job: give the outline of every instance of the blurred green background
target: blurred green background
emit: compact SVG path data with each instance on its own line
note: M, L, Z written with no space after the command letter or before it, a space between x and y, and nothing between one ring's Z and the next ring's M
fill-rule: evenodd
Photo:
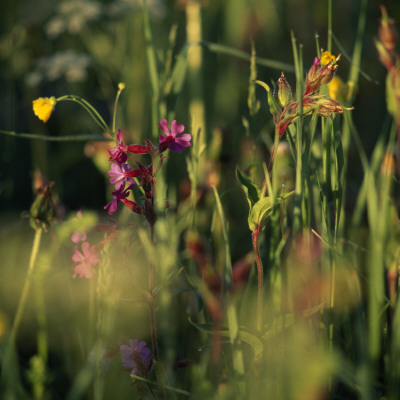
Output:
M127 141L140 142L151 136L151 94L140 0L101 1L3 0L0 20L0 129L56 136L101 132L84 111L74 104L60 103L46 125L37 119L32 112L32 100L40 96L59 96L70 93L82 96L96 107L109 122L118 81L126 82L126 89L121 96L117 125L126 132ZM252 39L258 56L292 64L291 30L303 46L305 70L311 65L316 52L315 34L319 36L320 47L327 49L328 0L206 0L201 2L201 35L203 40L250 52ZM67 210L83 208L101 209L107 201L105 175L95 166L88 147L82 142L55 142L33 141L0 135L0 211L2 215L29 209L32 199L32 172L38 168L52 181L56 182L55 188ZM216 130L222 131L223 143L221 158L230 169L226 172L234 177L234 166L241 158L240 143L245 134L241 117L248 117L247 97L250 62L203 48L198 94L205 110L205 131L210 142ZM360 78L353 117L368 152L372 149L386 116L384 88L385 70L378 61L373 42L380 14L378 1L368 1L361 67L372 80ZM187 40L188 1L147 0L160 77L168 46L168 36L172 26L176 24L177 38L172 52L175 58ZM334 0L333 5L333 33L351 58L362 1ZM272 124L265 100L265 94L261 90L256 92L262 106L250 133L257 144L266 142L259 136L262 129L272 138ZM191 118L189 107L194 85L187 78L175 106L176 118L190 130ZM258 65L258 78L269 83L280 76L280 71ZM400 3L393 0L384 2L391 16L400 21ZM342 56L338 74L345 80L350 67L349 60ZM350 170L350 184L359 185L357 171ZM358 162L357 149L350 148L350 158ZM294 73L285 73L290 84L294 85ZM332 47L334 55L341 52L334 41Z

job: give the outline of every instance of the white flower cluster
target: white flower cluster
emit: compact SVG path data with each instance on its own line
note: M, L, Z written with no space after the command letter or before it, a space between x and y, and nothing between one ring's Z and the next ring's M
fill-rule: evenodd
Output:
M142 6L142 0L117 0L108 4L104 4L93 0L74 0L61 2L58 7L58 13L45 25L45 31L49 38L53 39L65 32L72 34L79 34L88 24L97 20L102 16L110 18L118 18L123 17ZM160 18L164 16L166 11L166 7L163 0L147 0L147 6L151 15L156 18Z
M89 55L73 50L58 51L53 55L45 57L41 57L37 60L35 69L26 76L26 83L30 86L34 87L39 85L43 80L54 81L65 76L66 81L71 82L80 82L86 79L87 75L87 70L91 63L91 58Z

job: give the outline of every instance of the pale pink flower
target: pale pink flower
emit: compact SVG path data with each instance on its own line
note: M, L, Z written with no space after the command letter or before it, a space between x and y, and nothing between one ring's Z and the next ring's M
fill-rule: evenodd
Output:
M74 253L71 259L76 263L74 266L74 273L73 277L74 279L78 274L80 278L84 277L88 279L92 278L96 270L92 267L99 263L100 259L96 251L95 245L90 246L90 242L83 242L81 248L82 248L82 252L79 251L77 246L74 247Z

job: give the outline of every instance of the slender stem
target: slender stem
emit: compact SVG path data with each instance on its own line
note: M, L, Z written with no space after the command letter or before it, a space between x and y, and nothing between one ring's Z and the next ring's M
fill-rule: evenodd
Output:
M28 133L21 133L12 131L0 130L0 134L4 134L10 136L16 137L17 138L34 139L46 141L55 141L59 142L66 141L87 141L91 140L100 141L111 141L112 139L99 134L85 134L62 136L52 136L36 134Z
M157 338L156 331L156 325L155 312L156 308L154 296L152 292L153 284L153 264L154 263L150 262L149 269L149 291L151 299L150 308L150 320L151 336L153 352L153 357L157 362L158 358ZM153 167L151 187L151 207L154 213L155 211L154 207L155 187L155 160L153 156ZM150 237L153 248L155 247L154 228L154 224L150 224Z
M330 51L331 51L332 45L332 0L329 0L328 3L328 33L327 50Z
M22 292L13 324L11 332L11 342L15 343L14 342L19 328L26 303L27 297L32 281L32 275L37 257L40 245L42 233L42 229L36 229L32 248L27 274Z
M258 275L258 282L257 303L257 331L260 332L262 331L263 319L263 267L258 247L258 243L261 226L261 223L259 223L256 229L252 234L252 238L253 250L255 255L257 267Z
M77 103L82 106L99 126L100 128L106 132L110 133L110 131L107 125L104 120L95 108L88 102L84 99L78 96L74 95L67 95L56 98L57 102L66 101L71 101Z
M118 91L116 97L114 105L113 115L112 130L114 136L116 132L116 118L118 101L121 93L124 87L122 86L120 86Z

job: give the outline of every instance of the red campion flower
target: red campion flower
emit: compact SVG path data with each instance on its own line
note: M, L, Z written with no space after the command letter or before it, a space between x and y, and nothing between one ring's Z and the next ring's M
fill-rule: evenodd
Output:
M74 267L74 273L73 277L74 279L78 274L80 278L84 277L90 279L96 271L92 267L98 264L100 260L96 251L95 245L90 246L90 242L82 242L82 252L79 251L77 246L74 247L74 253L72 259L76 264Z
M184 129L185 129L183 124L177 124L176 120L173 120L171 124L171 131L168 127L168 122L166 119L162 119L158 125L163 132L166 136L159 135L160 151L164 151L168 148L174 151L178 152L182 152L185 148L190 146L191 135L187 133L183 133ZM177 136L180 135L180 137Z

